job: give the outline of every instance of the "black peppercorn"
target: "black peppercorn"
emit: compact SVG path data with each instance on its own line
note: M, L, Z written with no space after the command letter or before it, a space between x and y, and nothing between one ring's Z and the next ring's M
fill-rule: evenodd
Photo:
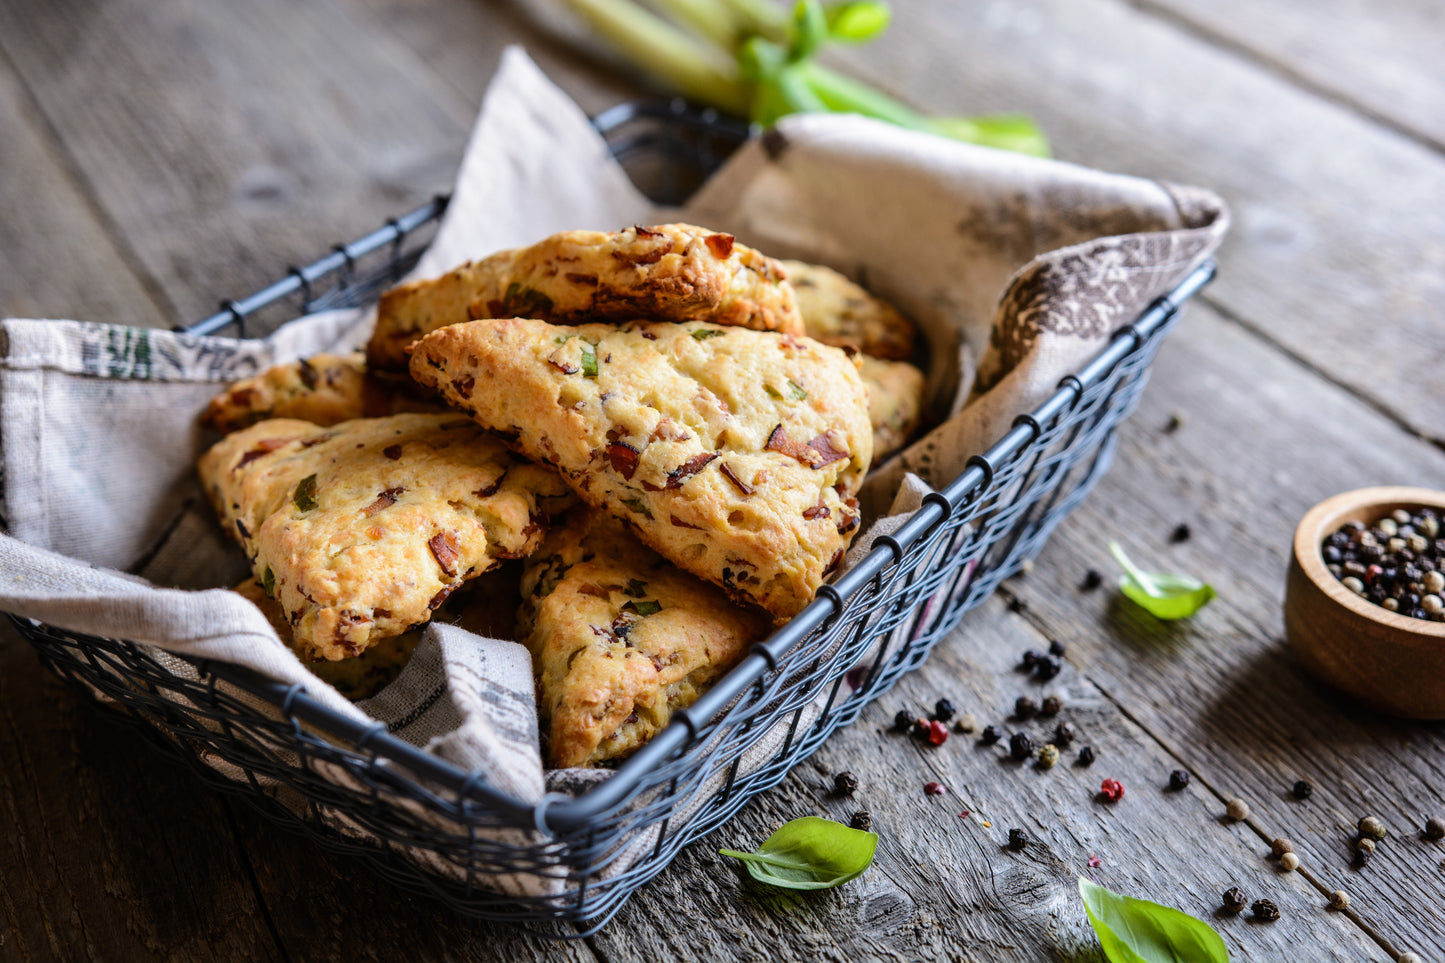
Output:
M1038 709L1037 703L1031 698L1027 696L1020 696L1015 700L1014 711L1014 715L1020 719L1028 719L1037 713Z
M871 813L867 810L859 810L853 813L849 824L851 828L864 831L871 831L872 825L872 820Z
M1043 654L1034 649L1024 651L1019 668L1026 671L1031 671L1035 669L1040 659L1044 658Z
M1055 728L1054 741L1059 746L1066 747L1072 744L1077 737L1078 733L1077 727L1073 723L1067 722L1062 722Z
M1055 639L1050 641L1049 650L1050 655L1062 658L1066 652L1066 646L1059 640Z
M1035 667L1035 671L1041 679L1048 680L1053 678L1058 675L1061 670L1061 662L1056 656L1044 656L1038 662Z
M940 698L936 703L934 709L934 718L940 721L945 722L951 721L956 713L956 708L952 702L946 698Z
M899 710L896 714L894 720L894 725L895 729L906 732L912 728L917 716L905 710Z
M1322 554L1324 559L1327 564L1339 564L1342 560L1342 556L1339 547L1333 544L1327 544L1322 550Z
M1009 611L1015 614L1019 614L1025 612L1028 607L1026 602L1020 597L1016 597L1011 598L1008 604Z
M1079 750L1078 759L1078 764L1082 766L1090 766L1096 761L1096 753L1093 747L1086 745Z
M1445 839L1445 820L1438 817L1432 817L1425 822L1424 829L1424 837L1432 841L1437 840Z
M1272 900L1262 899L1254 902L1251 906L1251 912L1257 918L1263 921L1270 922L1277 921L1280 917L1280 912L1277 906Z
M1042 715L1047 716L1055 716L1062 708L1062 701L1057 695L1051 695L1046 697L1041 701L1039 710Z
M1300 800L1305 800L1310 798L1313 792L1313 786L1308 782L1301 779L1296 782L1292 788L1292 792L1295 797Z
M1021 828L1011 828L1008 832L1008 844L1009 848L1017 851L1022 849L1027 845L1029 838L1027 831Z
M1372 850L1361 847L1354 849L1352 861L1352 865L1357 868L1362 868L1367 865L1370 860L1372 854Z
M1020 761L1027 759L1032 755L1033 749L1032 741L1026 733L1016 732L1010 738L1010 753L1013 759Z
M1182 790L1188 786L1190 779L1190 775L1188 771L1180 769L1176 769L1171 772L1169 778L1169 787L1171 790L1178 791Z
M982 731L979 740L985 744L991 744L996 743L1001 739L1003 734L1001 728L996 725L988 725Z
M1225 891L1221 897L1223 909L1227 912L1232 914L1241 912L1247 903L1247 898L1241 889L1236 886Z
M1093 568L1086 571L1082 582L1079 587L1083 591L1091 591L1098 588L1102 584L1103 578L1102 574Z
M920 739L927 739L930 737L932 730L929 720L923 718L919 718L914 721L909 733L915 738Z
M856 775L847 771L836 774L834 782L835 794L847 797L853 797L859 786L859 781Z
M1189 540L1192 534L1190 527L1187 523L1181 523L1175 527L1171 534L1170 541L1176 543L1180 543Z

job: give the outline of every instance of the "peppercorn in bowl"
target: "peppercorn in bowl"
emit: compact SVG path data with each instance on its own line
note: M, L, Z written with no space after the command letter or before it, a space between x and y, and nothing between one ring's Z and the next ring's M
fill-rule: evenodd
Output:
M1373 487L1332 496L1307 512L1296 529L1285 597L1285 633L1296 656L1312 674L1382 712L1419 719L1445 719L1445 612L1440 593L1445 584L1445 492L1410 487Z

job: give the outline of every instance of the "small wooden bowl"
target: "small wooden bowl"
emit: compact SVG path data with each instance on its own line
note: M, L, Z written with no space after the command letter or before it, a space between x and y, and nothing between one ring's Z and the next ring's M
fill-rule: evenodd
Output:
M1386 713L1418 719L1445 719L1445 623L1419 620L1392 612L1350 591L1328 571L1322 556L1323 541L1344 523L1355 519L1370 525L1397 509L1435 508L1445 522L1445 492L1409 487L1373 487L1340 494L1318 504L1303 517L1296 531L1285 599L1285 633L1299 661L1318 678L1355 696L1368 705Z

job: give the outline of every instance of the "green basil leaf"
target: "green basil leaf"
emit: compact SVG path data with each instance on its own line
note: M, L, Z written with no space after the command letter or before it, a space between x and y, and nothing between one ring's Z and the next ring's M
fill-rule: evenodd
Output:
M804 817L787 822L751 854L723 848L718 852L744 861L750 874L758 881L785 888L803 890L833 888L860 875L872 864L878 841L877 835L817 817Z
M824 11L831 40L842 43L862 43L875 38L888 28L891 18L891 10L888 5L877 0L854 0L854 2L840 2L827 5Z
M1124 595L1160 620L1174 620L1192 616L1216 596L1215 590L1208 584L1189 576L1146 572L1138 568L1127 556L1117 543L1110 541L1109 550L1125 571L1118 584Z
M293 502L300 511L306 512L316 508L317 476L312 474L301 480L297 485L293 494Z
M596 378L598 375L598 364L597 357L594 351L586 348L583 348L581 354L582 371L585 377Z
M1217 932L1207 924L1176 909L1156 903L1119 894L1080 876L1078 885L1088 918L1100 941L1105 957L1112 963L1227 963L1229 956L1226 946Z

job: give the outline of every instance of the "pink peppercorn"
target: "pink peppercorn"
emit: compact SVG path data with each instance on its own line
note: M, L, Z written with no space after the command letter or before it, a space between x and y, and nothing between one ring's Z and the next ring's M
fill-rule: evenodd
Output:
M948 739L948 731L944 723L938 720L932 720L929 725L929 730L927 738L930 743L936 746L942 745Z
M936 781L931 781L925 784L924 789L925 793L929 795L940 795L946 792L946 788L940 783Z
M1123 786L1118 780L1105 778L1102 782L1100 788L1100 793L1107 801L1114 802L1123 797L1125 791Z
M1088 866L1091 868L1097 868L1101 866L1102 860L1096 855L1091 855L1088 859Z

